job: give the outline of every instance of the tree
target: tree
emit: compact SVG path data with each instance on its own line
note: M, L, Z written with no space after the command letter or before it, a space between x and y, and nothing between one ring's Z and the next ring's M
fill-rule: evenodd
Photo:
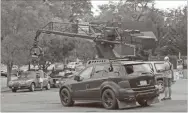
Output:
M36 17L36 13L29 10L28 11L27 3L24 1L5 1L3 0L2 3L2 39L3 37L2 44L2 49L1 47L2 55L2 63L5 63L7 66L8 76L7 83L8 85L8 82L11 78L11 71L13 64L17 64L24 63L24 59L26 61L27 54L21 54L22 52L26 52L28 48L27 41L29 42L29 37L28 40L24 38L24 36L28 36L32 30L30 29L34 29L36 24L30 24L33 22L37 23L35 20L35 18L30 18L32 17ZM20 57L22 57L22 60L20 60ZM28 35L23 35L26 34ZM24 41L27 40L26 42Z
M75 55L75 57L83 60L86 61L90 59L92 59L96 56L96 52L94 44L96 44L94 42L90 42L86 40L82 39L78 39L76 40L75 41L75 45L76 45L74 50L72 52L73 55Z
M45 2L49 7L51 12L55 17L59 17L60 18L64 21L67 21L72 22L76 19L82 19L86 16L84 15L90 15L91 17L92 13L92 10L91 12L92 5L90 0L71 0L67 1L61 0L63 1L55 0L45 0Z
M120 22L121 20L121 26L118 26L124 29L131 29L135 28L142 31L151 29L150 30L154 32L154 33L158 39L158 44L159 48L163 47L168 45L171 50L174 51L181 51L185 56L186 54L186 50L187 50L186 46L187 42L185 37L187 36L186 33L187 27L186 29L187 21L187 17L186 10L187 12L187 7L175 9L171 9L170 12L165 11L161 10L155 8L155 5L153 0L137 0L131 1L133 0L128 0L125 2L120 1L118 4L113 3L99 6L99 8L101 12L97 19L100 21L100 20L104 20L111 21L115 19L118 17L122 18L116 21ZM152 4L152 7L148 7L148 4ZM178 52L171 52L175 54ZM171 39L171 42L167 41ZM146 25L148 29L143 29L146 28ZM170 37L168 38L163 38L165 37ZM168 24L169 26L166 25ZM174 46L169 46L172 45Z
M186 32L187 28L186 26L187 22L187 15L185 11L188 8L186 7L182 8L181 10L181 8L175 9L171 9L170 12L165 12L166 19L165 22L165 28L164 26L165 33L162 38L158 40L160 40L160 47L168 46L171 50L175 50L176 51L176 55L178 55L178 52L180 52L184 55L188 54L187 53L187 49L186 44L187 46L187 40L186 36L187 36Z

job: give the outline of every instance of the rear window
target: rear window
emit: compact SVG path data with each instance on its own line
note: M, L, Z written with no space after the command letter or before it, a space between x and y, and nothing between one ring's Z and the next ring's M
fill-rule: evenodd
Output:
M127 73L127 74L131 74L135 72L139 72L148 73L152 73L152 70L150 65L148 64L128 64L130 65L126 65L124 66Z

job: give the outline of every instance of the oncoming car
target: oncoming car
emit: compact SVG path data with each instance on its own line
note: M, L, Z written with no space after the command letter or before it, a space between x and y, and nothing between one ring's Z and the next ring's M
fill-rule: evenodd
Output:
M121 61L117 62L109 62L99 63L87 66L87 67L78 74L71 78L64 81L59 91L60 99L63 106L73 106L75 101L79 100L100 101L106 109L114 109L131 107L136 106L136 102L137 102L142 106L147 106L153 103L157 103L158 101L159 91L156 86L155 82L155 78L151 71L151 69L149 65L144 63L139 62L127 61Z
M156 81L159 89L159 92L162 93L164 92L164 69L165 71L164 66L164 61L147 61L149 62L144 62L150 65L153 72L155 76Z
M9 82L9 88L12 89L12 92L16 92L17 90L24 89L28 89L33 92L33 90L34 92L36 88L40 88L40 86L37 80L37 73L43 80L43 87L47 89L48 91L50 88L50 84L48 79L45 73L40 71L25 71L27 72L23 72L19 75L18 79L13 80Z

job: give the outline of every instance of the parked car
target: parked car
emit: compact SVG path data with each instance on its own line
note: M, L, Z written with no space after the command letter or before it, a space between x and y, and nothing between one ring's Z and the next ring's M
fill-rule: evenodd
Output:
M49 71L53 70L54 68L55 70L55 64L51 64L47 69Z
M7 77L7 73L8 75L7 70L7 66L5 65L1 65L1 76ZM19 69L18 68L16 65L13 65L11 73L11 75L18 76Z
M156 79L160 94L161 93L165 92L164 91L164 69L165 71L164 66L164 61L148 61L144 63L148 63L151 67L153 72L154 72L155 78Z
M83 63L81 62L71 62L67 64L67 68L73 69L77 69L75 68L83 65Z
M55 68L53 69L58 70L63 70L65 66L64 65L63 63L55 63Z
M22 71L28 71L28 67L30 66L27 65L23 65L25 66L21 66L20 69Z
M137 102L142 106L147 106L153 103L155 103L159 102L158 97L159 95L159 91L157 87L156 88L155 78L153 74L149 65L141 62L127 61L120 61L116 62L110 63L107 62L94 64L88 66L78 74L63 81L60 89L59 92L60 99L63 106L73 106L75 101L77 100L98 101L102 102L103 106L107 109L111 109L124 108L136 106L136 102ZM122 105L122 102L124 106L120 106Z
M1 64L1 76L7 77L7 67L6 66Z
M52 87L56 87L55 88L59 87L59 83L60 79L64 79L68 77L68 76L73 74L74 72L75 71L71 71L67 69L63 69L65 70L58 70L52 71L52 73L50 75L50 79L51 83L50 81Z
M44 88L46 88L48 91L50 88L50 84L48 79L45 73L41 71L25 71L27 72L23 72L19 75L18 79L13 80L9 82L8 86L12 89L12 92L16 92L18 90L24 89L28 89L33 92L33 90L34 92L36 88L40 88L40 86L37 81L37 76L36 76L38 73L43 80L43 84Z
M17 76L18 76L19 69L17 65L13 65L12 67L12 71L11 74Z

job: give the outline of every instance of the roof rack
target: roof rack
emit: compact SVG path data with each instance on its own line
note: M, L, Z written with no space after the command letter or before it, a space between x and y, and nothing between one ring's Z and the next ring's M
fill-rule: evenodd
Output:
M134 59L131 57L125 57L125 58L111 59L105 59L91 60L87 61L86 66L94 64L107 63L112 62L125 61L141 61L143 60L138 60Z
M90 65L94 64L105 63L110 62L109 59L100 59L98 60L91 60L87 61L86 65Z

